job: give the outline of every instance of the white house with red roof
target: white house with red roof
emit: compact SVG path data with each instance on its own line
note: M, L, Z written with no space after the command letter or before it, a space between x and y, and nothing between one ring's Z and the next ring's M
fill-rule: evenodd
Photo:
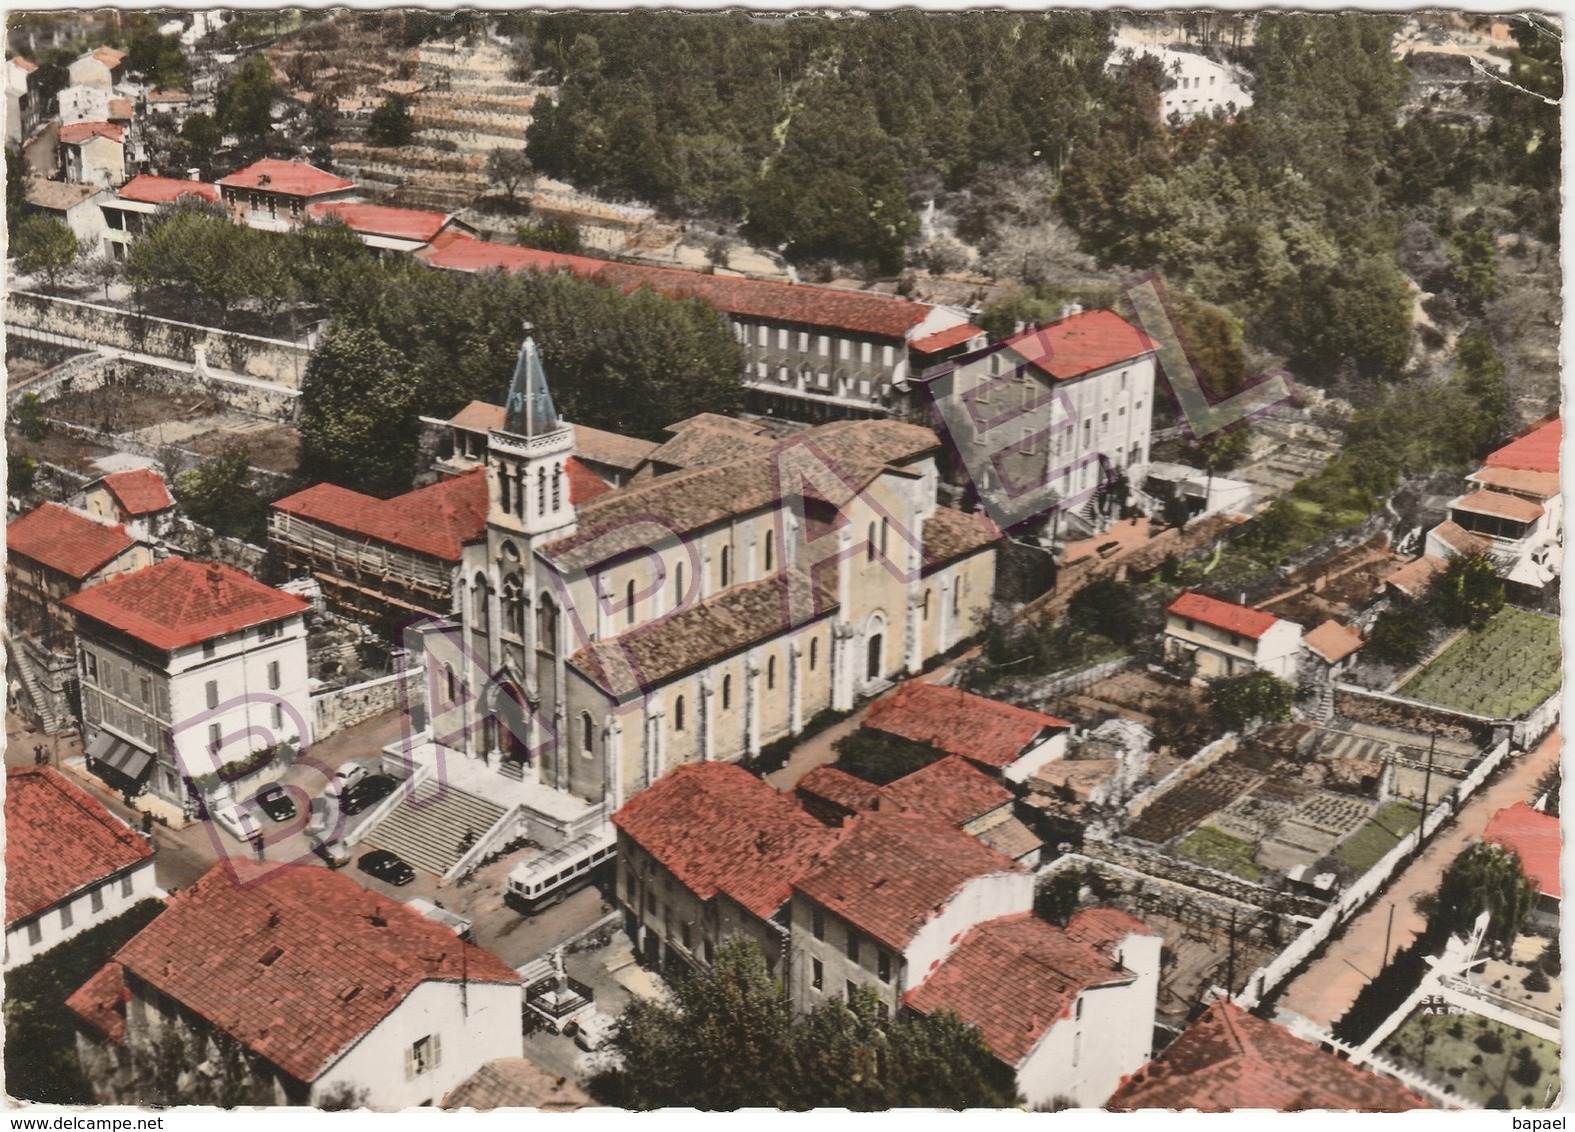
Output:
M945 1008L976 1028L995 1057L1012 1070L1027 1108L1036 1109L1068 1104L1085 1108L1102 1106L1126 1077L1150 1060L1163 938L1139 920L1115 908L1099 906L1078 910L1063 929L1026 911L987 920L968 930L940 966L902 997L904 1008L925 1015Z
M658 968L678 959L696 969L711 964L717 948L732 939L747 939L759 946L774 974L784 977L787 957L787 908L793 879L836 841L836 834L760 779L733 764L712 762L678 766L620 808L611 819L617 831L617 902L623 913L625 931L639 953Z
M964 759L985 772L1013 784L1024 784L1049 762L1065 757L1073 725L1066 720L964 691L922 681L912 681L870 705L862 724L865 728L929 746Z
M1562 893L1561 876L1562 837L1558 816L1538 810L1524 802L1518 802L1495 812L1482 836L1483 840L1513 852L1520 858L1522 871L1539 895L1539 902L1543 909L1556 915L1560 906Z
M376 255L391 253L411 254L429 245L443 233L452 232L474 235L475 230L450 214L348 201L327 201L308 205L308 218L314 221L336 220L345 224Z
M90 515L107 522L124 524L133 537L150 543L166 532L174 513L175 504L161 475L149 467L108 474L84 488L82 507Z
M70 653L74 646L74 619L61 603L82 590L151 564L151 550L121 524L104 517L94 518L82 512L47 501L6 526L7 634L26 633L54 648Z
M968 323L965 312L879 293L625 263L488 243L461 235L441 240L419 256L434 268L462 272L499 271L573 274L632 291L644 286L676 300L700 299L727 318L742 352L746 405L753 412L807 422L882 417L906 407L910 382L925 369L967 349L984 345L983 331Z
M122 260L128 255L131 244L146 234L161 211L183 202L218 205L221 193L216 185L200 181L141 174L125 182L114 194L100 201L106 227L105 240L111 255Z
M237 223L272 231L287 231L300 226L306 219L311 205L351 199L356 193L355 183L304 162L268 158L257 161L218 181L222 202Z
M520 977L493 955L458 938L452 931L332 870L302 865L273 869L237 860L220 864L169 901L169 906L69 998L83 1070L99 1104L212 1103L225 1078L224 1044L237 1043L244 1056L229 1063L249 1089L249 1103L261 1105L363 1104L379 1111L433 1105L493 1059L523 1056ZM156 1049L173 1034L185 1045L175 1095L159 1092Z
M4 971L17 967L89 928L118 916L140 900L162 897L154 876L154 845L53 768L46 767L8 769L5 802L6 917Z
M58 162L61 178L70 182L112 188L125 181L125 126L105 120L72 122L62 125L58 132Z
M952 446L960 453L982 491L998 490L1013 500L1030 492L1051 492L1057 500L1083 500L1072 512L1083 525L1100 525L1091 493L1118 471L1132 472L1148 465L1157 364L1155 343L1113 310L1084 310L1073 303L1059 320L1021 330L1003 341L961 355L925 376L930 398L960 406L946 414Z
M1287 680L1295 679L1299 652L1302 647L1302 626L1258 610L1189 591L1177 597L1168 608L1164 643L1167 659L1193 658L1196 675L1205 679L1235 676L1261 670Z
M207 781L203 793L210 810L227 805L239 784L270 768L277 748L306 746L312 740L304 611L308 604L297 596L269 587L230 567L174 557L82 592L63 603L76 617L84 736L89 769L131 796L145 789L164 804L190 811L189 779L211 779L222 767L233 780L229 785Z
M1442 561L1479 552L1490 558L1505 581L1535 593L1559 578L1562 570L1563 528L1560 480L1561 418L1555 415L1526 429L1486 457L1479 468L1466 477L1468 490L1449 503L1450 518L1427 534L1426 554Z

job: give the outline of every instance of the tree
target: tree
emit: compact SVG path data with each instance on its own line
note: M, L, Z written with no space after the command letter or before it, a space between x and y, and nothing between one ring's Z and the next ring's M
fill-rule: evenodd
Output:
M1456 858L1442 880L1430 924L1445 932L1463 935L1471 931L1477 917L1485 910L1491 914L1484 940L1497 952L1502 952L1513 943L1523 922L1535 904L1536 891L1525 876L1520 859L1515 853L1488 842L1478 842L1471 845Z
M51 289L56 286L62 273L74 263L79 253L78 241L70 229L63 223L42 214L28 217L19 227L10 252L16 259L18 272L29 275L42 274Z
M1072 597L1068 605L1067 618L1070 624L1082 631L1099 635L1124 646L1129 646L1143 629L1142 611L1135 586L1112 578L1101 578L1085 586Z
M413 123L405 100L398 97L388 97L376 108L371 117L369 131L370 139L374 145L389 147L402 147L410 144L414 134Z
M496 147L489 151L484 168L484 173L491 182L501 184L510 199L514 199L519 188L532 182L533 164L523 149Z
M942 752L933 747L879 732L860 728L833 743L838 756L837 767L847 773L877 785L885 785L929 765L943 756Z
M302 385L301 474L312 481L324 480L372 494L393 495L408 488L415 461L415 428L417 383L411 365L372 329L337 323L331 325L309 362Z
M1250 448L1250 432L1246 426L1212 434L1187 451L1187 455L1212 474L1223 472L1235 468L1246 456Z
M233 442L218 455L177 477L175 484L175 495L182 509L190 518L222 535L239 538L259 546L266 541L267 507L252 484L249 454L243 445Z
M134 245L127 265L127 278L139 285L161 285L175 288L192 307L205 301L213 305L222 320L236 302L247 294L253 281L250 272L253 250L260 251L263 240L272 240L276 236L234 224L215 208L183 200L153 226L146 237Z
M205 113L191 115L183 124L179 134L179 145L183 160L188 160L201 170L208 170L211 166L214 155L223 142L223 133L214 117Z
M1445 624L1479 631L1503 606L1505 601L1503 585L1492 562L1485 555L1477 554L1453 558L1431 589L1431 603L1434 611Z
M14 496L26 495L32 491L35 483L37 464L32 457L8 451L6 481L8 494Z
M1216 715L1228 728L1239 729L1255 721L1282 722L1289 720L1295 691L1294 685L1266 671L1259 670L1242 676L1211 681L1209 688Z
M712 966L675 986L673 1007L639 1000L624 1011L614 1043L622 1065L592 1078L592 1093L605 1102L635 1109L681 1106L710 1111L731 1111L746 1107L807 1108L842 1107L864 1112L895 1107L1009 1107L1017 1101L1011 1072L992 1057L975 1030L944 1010L928 1017L884 1021L875 991L860 987L846 1001L834 999L796 1021L786 995L755 943L733 940L719 948Z
M540 223L521 225L516 228L516 237L520 245L540 250L565 254L575 254L581 251L582 242L579 228L572 223L546 221Z
M224 131L255 139L265 136L272 130L271 107L275 91L271 67L265 56L259 55L247 61L220 90L217 99L216 121Z
M127 65L131 70L142 73L152 87L163 89L184 89L187 85L187 64L178 35L164 35L152 29L133 35L127 46Z
M7 205L6 211L8 238L14 242L18 228L26 212L26 193L22 174L23 158L19 148L7 145L5 153Z
M1407 607L1393 607L1380 613L1373 624L1367 643L1367 652L1374 658L1402 668L1417 663L1427 642L1427 626L1422 613L1416 609Z
M42 400L37 392L28 392L23 394L14 411L14 419L19 430L25 438L36 443L45 439L49 431L49 423L44 414Z

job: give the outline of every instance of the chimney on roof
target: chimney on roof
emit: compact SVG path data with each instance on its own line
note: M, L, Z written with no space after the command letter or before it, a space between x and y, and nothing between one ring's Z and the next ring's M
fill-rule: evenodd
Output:
M210 564L206 570L206 578L210 585L217 587L221 582L223 578L222 573L216 565Z
M763 831L757 832L755 843L757 852L763 854L767 851L768 842L766 836Z
M189 167L186 171L188 180L195 181L200 181L200 167Z
M1084 308L1077 300L1073 299L1064 304L1061 310L1059 317L1063 319L1073 315L1082 313Z

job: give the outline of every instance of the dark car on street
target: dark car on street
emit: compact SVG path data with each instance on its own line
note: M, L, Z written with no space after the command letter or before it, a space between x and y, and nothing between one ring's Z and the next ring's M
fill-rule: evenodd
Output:
M361 871L395 886L401 886L411 883L415 878L415 873L412 867L391 851L377 849L362 855L357 866Z
M297 813L297 806L287 790L283 786L277 784L264 788L256 796L256 802L272 821L281 822L295 817Z
M364 778L347 789L343 794L342 803L343 812L348 815L359 814L394 792L398 785L398 780L390 776L374 775Z

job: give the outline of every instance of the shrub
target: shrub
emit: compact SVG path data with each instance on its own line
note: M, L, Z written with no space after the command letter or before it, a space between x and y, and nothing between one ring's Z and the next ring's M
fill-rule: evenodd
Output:
M1525 989L1535 992L1545 992L1549 990L1551 985L1548 977L1540 967L1534 967L1525 977L1522 984Z
M1542 1074L1542 1069L1527 1046L1520 1046L1516 1053L1515 1064L1510 1072L1510 1076L1516 1083L1526 1087L1535 1086Z
M1500 1035L1490 1030L1479 1035L1474 1041L1477 1048L1488 1054L1501 1054L1504 1049L1503 1041Z

